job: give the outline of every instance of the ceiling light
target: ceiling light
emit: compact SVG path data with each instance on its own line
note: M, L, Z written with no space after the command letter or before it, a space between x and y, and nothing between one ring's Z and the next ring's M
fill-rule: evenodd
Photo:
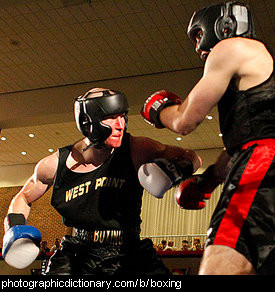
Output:
M224 135L221 133L219 133L219 137L222 137Z
M177 141L181 141L183 139L181 137L177 137L176 139Z
M47 150L50 152L54 152L55 151L51 148Z
M214 118L210 115L208 115L205 117L209 120L212 120Z
M33 138L35 135L31 133L28 135L30 138Z
M27 153L24 151L21 152L22 155L26 155Z
M7 139L7 138L3 136L4 137L1 137L2 142L3 141L6 141Z

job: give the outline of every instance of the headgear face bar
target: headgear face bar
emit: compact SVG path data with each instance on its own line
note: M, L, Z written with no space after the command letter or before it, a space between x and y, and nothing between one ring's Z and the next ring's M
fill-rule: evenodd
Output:
M125 113L125 119L127 125L127 114L129 110L129 106L125 94L118 91L110 90L115 93L112 93L108 90L103 90L105 91L90 92L83 96L76 98L74 106L74 113L77 127L81 133L91 141L91 145L88 146L85 150L92 146L97 148L101 148L105 140L111 135L112 131L111 127L102 123L102 120L106 119L110 116ZM98 92L102 92L102 96L96 97L92 97L91 95Z
M233 37L240 37L255 38L255 34L253 20L248 6L244 3L234 1L236 2L229 2L222 4L214 5L206 7L194 13L190 21L187 32L190 39L194 42L196 42L196 36L200 29L203 33L198 48L203 51L209 51L221 40Z

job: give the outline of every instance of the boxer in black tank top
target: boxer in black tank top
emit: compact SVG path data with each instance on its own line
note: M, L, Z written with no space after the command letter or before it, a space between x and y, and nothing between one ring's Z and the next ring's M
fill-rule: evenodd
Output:
M250 9L247 4L237 1L230 1L225 3L207 6L193 13L187 31L188 36L194 44L196 52L205 63L203 75L182 103L174 93L163 91L152 94L145 102L142 112L147 121L158 128L165 127L177 133L187 135L197 128L214 107L218 105L220 128L226 152L220 155L213 169L217 178L225 178L227 173L224 190L209 227L205 251L199 273L203 275L214 274L275 274L275 216L274 212L275 198L275 126L274 59L272 53L263 42L256 39L253 20ZM184 205L184 198L192 199L192 193L186 194L192 183L190 180L180 187L182 191L179 201ZM201 195L207 195L207 191Z
M48 275L165 275L170 273L157 256L151 240L140 240L140 216L142 200L143 188L147 188L156 196L159 190L159 185L163 186L162 191L168 190L175 183L189 176L201 166L201 158L193 151L174 146L165 145L145 137L134 137L126 132L128 108L127 99L123 93L109 89L94 88L75 100L75 116L77 127L85 137L72 145L60 148L57 152L43 159L36 165L34 173L17 195L12 201L9 211L9 219L19 222L28 218L31 203L37 200L53 185L51 204L62 215L64 224L73 228L73 236L65 236L61 243L62 248L54 253L50 260L46 271ZM154 175L155 185L145 180L149 175ZM144 170L148 166L153 172L141 172L142 176L138 176L140 169ZM175 166L170 169L165 167L165 160L169 166ZM159 164L156 159L162 159Z

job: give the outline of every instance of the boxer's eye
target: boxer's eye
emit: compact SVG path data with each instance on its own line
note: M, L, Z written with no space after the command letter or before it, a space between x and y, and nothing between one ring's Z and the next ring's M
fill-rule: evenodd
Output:
M198 30L198 33L196 35L196 40L199 41L200 41L203 35L203 33L201 29L199 32Z

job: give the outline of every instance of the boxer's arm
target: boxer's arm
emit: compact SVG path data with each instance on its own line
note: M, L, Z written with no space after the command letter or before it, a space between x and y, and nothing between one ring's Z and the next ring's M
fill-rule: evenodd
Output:
M36 166L33 174L25 184L16 196L13 198L9 207L8 213L20 213L24 215L27 220L30 212L30 207L31 203L35 201L41 197L53 183L55 175L57 169L58 159L58 155L59 154L55 153L41 160Z
M178 184L179 184L182 179L185 179L193 174L201 165L201 158L193 151L174 146L165 145L151 139L143 137L131 137L131 146L132 158L137 171L139 180L141 184L149 193L158 198L162 198L168 189Z
M159 115L160 122L166 127L175 132L184 135L188 134L194 130L204 119L206 116L218 102L225 92L232 78L238 75L240 66L243 62L240 55L240 51L237 45L233 46L223 41L216 45L209 55L206 61L203 76L191 91L186 99L179 105L175 105L164 108Z
M211 193L215 190L217 186L225 181L227 175L228 175L231 163L231 158L225 150L219 155L219 156L214 164L208 167L202 174L196 175L189 179L182 182L179 186L175 191L175 198L180 207L184 209L199 209L204 208L206 204L204 201L210 199Z
M146 163L151 162L155 159L162 158L169 160L175 160L180 159L184 157L192 162L194 172L202 166L202 161L199 155L198 155L192 150L170 145L167 145L146 137L135 137L131 136L131 153L133 162L137 171L141 165Z
M34 227L27 225L26 219L28 218L30 211L30 204L43 195L53 182L54 177L57 167L58 158L56 153L41 160L36 166L33 174L20 191L13 199L9 207L8 213L4 221L4 227L5 233L3 239L3 247L2 251L5 262L11 266L18 269L22 269L27 267L36 259L39 252L39 248L42 237L40 231Z
M226 151L227 150L223 150L218 157L215 163L214 172L215 177L220 180L224 181L228 174L231 166L231 162L232 158Z

